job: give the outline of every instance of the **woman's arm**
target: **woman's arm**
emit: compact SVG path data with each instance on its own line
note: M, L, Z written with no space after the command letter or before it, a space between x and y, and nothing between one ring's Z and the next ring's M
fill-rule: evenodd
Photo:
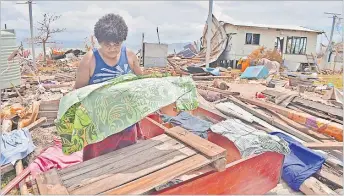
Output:
M80 62L78 67L76 75L76 79L74 89L78 89L88 85L90 77L90 69L92 62L93 53L92 52L88 52L90 53L86 54Z
M138 58L137 57L135 53L130 50L127 50L127 55L129 63L131 69L134 73L136 75L143 75L143 71L139 64Z

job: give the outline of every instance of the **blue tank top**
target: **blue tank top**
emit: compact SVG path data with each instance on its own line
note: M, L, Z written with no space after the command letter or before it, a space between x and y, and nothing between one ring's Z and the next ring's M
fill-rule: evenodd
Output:
M126 47L122 45L121 50L121 54L118 62L115 66L111 66L107 65L100 55L98 50L97 49L93 49L93 53L95 57L96 63L94 72L92 76L89 81L89 84L94 84L103 82L125 74L132 73L132 71L129 65L127 56L126 51Z

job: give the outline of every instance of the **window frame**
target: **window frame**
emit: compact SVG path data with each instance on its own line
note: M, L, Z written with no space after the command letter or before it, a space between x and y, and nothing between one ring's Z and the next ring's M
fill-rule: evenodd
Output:
M245 40L245 45L260 45L260 34L256 33L246 33ZM257 36L258 34L258 43L256 44L254 44L254 39L255 41L254 36L255 34ZM251 36L250 43L248 43L247 39L249 34L251 34Z
M284 54L297 55L306 55L307 49L307 37L297 36L287 36L285 50ZM288 43L290 40L290 48L288 48ZM296 51L297 48L299 52ZM296 47L297 46L299 47Z

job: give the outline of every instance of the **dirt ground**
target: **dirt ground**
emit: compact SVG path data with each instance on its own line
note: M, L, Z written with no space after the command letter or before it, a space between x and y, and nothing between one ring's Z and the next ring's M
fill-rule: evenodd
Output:
M54 138L59 138L55 125L54 126L44 128L40 127L35 129L30 132L32 137L33 142L36 147L35 151L28 156L25 160L28 164L34 161L34 160L44 149L54 145Z

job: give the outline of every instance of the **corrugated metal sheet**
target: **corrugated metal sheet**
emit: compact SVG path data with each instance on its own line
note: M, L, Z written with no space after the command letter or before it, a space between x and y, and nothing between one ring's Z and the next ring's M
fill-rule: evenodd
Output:
M12 87L11 83L16 86L16 85L20 85L21 79L21 75L19 61L16 59L11 61L7 61L8 58L13 51L17 49L16 42L16 38L15 34L13 30L1 30L0 51L0 89L3 89Z
M165 67L167 66L168 46L167 44L146 43L145 43L144 44L144 55L143 57L144 67Z
M213 14L212 18L211 39L211 51L209 63L212 63L216 61L220 56L226 48L227 44L228 37L224 28L224 23L219 22ZM204 28L203 34L201 39L201 43L202 49L197 55L191 58L185 59L180 59L173 57L169 58L169 64L175 67L182 67L193 66L200 67L205 65L206 57L206 47L207 27L207 23Z

